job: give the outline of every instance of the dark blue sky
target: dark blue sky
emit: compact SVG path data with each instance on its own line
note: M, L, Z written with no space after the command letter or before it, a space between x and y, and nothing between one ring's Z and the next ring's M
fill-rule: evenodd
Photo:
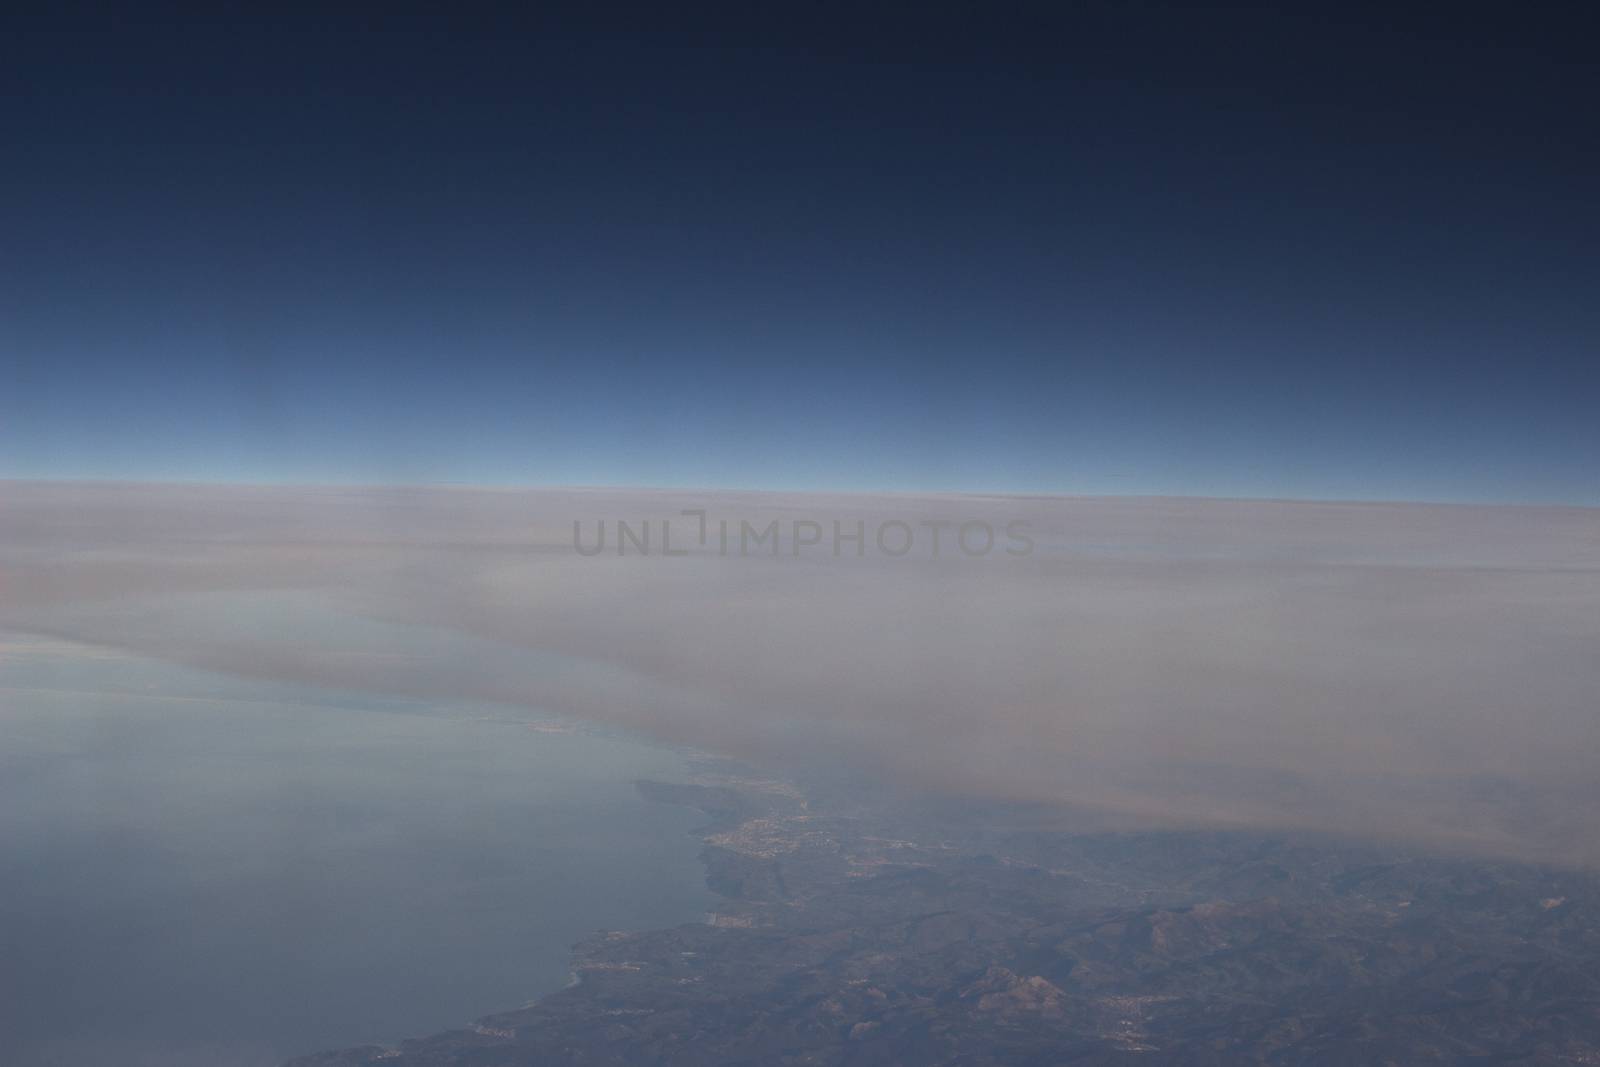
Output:
M1185 4L941 8L790 6L770 12L531 18L351 7L339 16L168 12L143 4L9 17L0 47L0 113L7 144L0 209L0 477L596 484L1203 494L1600 502L1599 94L1585 26L1555 10L1424 16L1399 7L1195 10Z

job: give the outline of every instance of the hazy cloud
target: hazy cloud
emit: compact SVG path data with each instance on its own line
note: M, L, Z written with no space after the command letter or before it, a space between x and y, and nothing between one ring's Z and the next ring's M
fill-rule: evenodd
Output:
M278 489L0 483L0 628L131 651L213 669L427 698L501 700L771 761L829 760L902 783L979 796L1053 802L1162 821L1279 825L1424 838L1461 847L1589 862L1600 857L1595 759L1600 740L1600 512L1583 509L1176 500L423 489ZM716 520L779 525L779 552L717 554ZM998 538L988 553L967 556L950 539L962 523L988 523ZM651 555L616 555L615 521L655 530ZM878 552L870 531L903 522L918 539L904 557ZM605 552L586 558L573 549L573 522L588 540L603 519L614 532ZM866 552L829 545L833 521L869 531ZM1019 520L1033 543L1028 554L1007 554L1004 527ZM821 544L792 548L797 520L825 530ZM687 509L705 509L712 532L704 548ZM686 556L659 555L661 521ZM927 522L950 522L933 559Z

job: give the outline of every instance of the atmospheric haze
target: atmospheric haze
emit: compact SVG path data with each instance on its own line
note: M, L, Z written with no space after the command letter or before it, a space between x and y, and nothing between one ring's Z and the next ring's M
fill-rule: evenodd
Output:
M599 489L297 488L179 485L0 483L0 630L74 641L230 673L417 698L506 702L772 764L841 768L897 788L1052 807L1091 824L1258 826L1406 839L1446 849L1584 864L1600 859L1600 830L1587 815L1600 792L1592 753L1600 750L1600 511L1587 509L1186 499L783 494Z

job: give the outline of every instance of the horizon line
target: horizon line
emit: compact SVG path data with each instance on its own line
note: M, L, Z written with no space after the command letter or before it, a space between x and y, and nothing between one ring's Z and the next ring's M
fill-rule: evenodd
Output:
M202 478L118 478L65 476L48 478L0 477L0 487L17 486L193 488L283 490L416 490L478 492L569 492L716 493L746 495L780 495L927 498L1003 498L1024 500L1099 501L1181 500L1198 502L1372 506L1406 506L1600 511L1600 505L1548 500L1494 500L1451 498L1418 498L1131 492L1017 491L957 489L866 489L684 485L654 485L631 483L521 483L450 481L412 482L298 481L257 479L221 480Z

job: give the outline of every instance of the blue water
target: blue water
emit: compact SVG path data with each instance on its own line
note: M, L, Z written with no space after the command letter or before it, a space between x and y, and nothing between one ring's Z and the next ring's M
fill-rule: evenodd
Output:
M0 636L0 1062L15 1067L266 1067L300 1051L403 1038L465 1023L478 1014L512 1007L566 984L570 943L599 928L644 928L693 921L709 906L689 811L643 801L631 785L636 778L683 779L683 755L624 737L557 731L512 708L426 705L233 678L38 639Z

